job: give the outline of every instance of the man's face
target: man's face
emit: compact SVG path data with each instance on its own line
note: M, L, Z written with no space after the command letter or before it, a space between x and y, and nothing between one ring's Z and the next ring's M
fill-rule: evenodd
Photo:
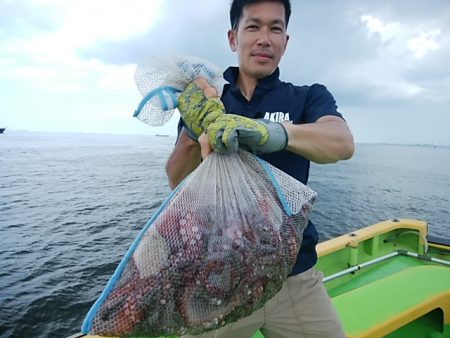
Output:
M229 43L232 50L237 52L238 56L240 71L247 76L257 80L269 76L276 69L286 48L289 37L286 32L285 11L282 3L270 1L258 3L245 6L237 28L228 32Z

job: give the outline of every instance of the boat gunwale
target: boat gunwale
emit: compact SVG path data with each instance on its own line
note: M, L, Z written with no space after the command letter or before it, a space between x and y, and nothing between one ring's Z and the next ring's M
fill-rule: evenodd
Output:
M349 247L354 247L364 241L383 234L391 232L398 229L405 229L416 230L419 234L425 238L427 233L427 224L425 221L409 219L395 219L381 222L352 232L320 243L316 246L318 257L323 257L345 248Z

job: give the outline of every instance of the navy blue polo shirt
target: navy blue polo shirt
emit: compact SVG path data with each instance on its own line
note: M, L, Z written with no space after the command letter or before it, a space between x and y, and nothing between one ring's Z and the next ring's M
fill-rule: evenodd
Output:
M282 82L279 78L279 69L277 68L270 76L259 81L250 102L243 96L237 86L238 75L239 71L237 67L229 67L224 73L224 78L228 83L224 87L221 99L224 104L227 113L245 116L251 118L265 118L275 122L290 121L295 124L312 123L316 122L319 118L328 115L343 117L337 110L336 101L324 85L316 84L309 86L296 86L290 83ZM307 185L310 166L310 161L301 156L285 150L279 152L259 156L281 170ZM318 242L318 234L314 224L310 221L304 232L301 248L295 265L291 273L293 275L303 272L315 265L317 259L317 255L315 247Z
M295 124L312 123L316 122L319 118L328 115L343 117L337 110L336 102L324 85L316 84L309 86L296 86L290 83L282 82L279 78L279 71L278 67L270 76L259 81L250 102L243 96L237 86L237 82L239 70L237 67L229 67L224 73L224 78L228 83L224 86L221 99L228 114L234 114L252 118L265 118L275 122L290 121ZM285 150L279 152L258 156L306 185L308 181L310 161L299 155ZM317 260L316 245L318 241L318 234L314 224L310 221L304 232L302 243L297 260L291 273L293 275L303 272L315 265ZM180 118L179 133L183 124Z

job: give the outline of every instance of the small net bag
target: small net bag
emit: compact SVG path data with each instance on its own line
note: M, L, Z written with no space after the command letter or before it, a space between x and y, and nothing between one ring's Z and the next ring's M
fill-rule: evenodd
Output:
M162 59L153 58L138 65L135 74L135 82L143 98L133 115L143 122L151 126L161 126L168 122L173 115L178 104L178 96L190 82L196 78L201 77L205 78L210 85L216 88L220 96L225 82L222 76L222 72L218 67L203 59L197 57L187 56L173 56Z
M266 162L247 152L241 151L234 154L224 155L213 153L188 177L172 193L148 222L131 246L100 297L90 310L83 324L82 332L110 336L158 336L190 334L198 334L221 327L251 314L279 291L295 263L301 243L302 233L308 222L308 215L316 195L311 189Z

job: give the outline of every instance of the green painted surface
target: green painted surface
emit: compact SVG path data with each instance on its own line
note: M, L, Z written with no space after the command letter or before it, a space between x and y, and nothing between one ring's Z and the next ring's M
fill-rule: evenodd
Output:
M333 288L327 287L331 298L339 295L361 287L363 286L387 277L391 275L412 267L423 266L424 262L404 256L397 256L385 261L378 263L376 267L363 269L352 275L345 283L337 285Z
M448 337L441 332L442 330L443 313L439 308L414 321L406 325L392 333L387 335L385 338L399 338L414 337L435 338L442 337L440 338Z
M338 313L342 318L347 333L353 335L357 332L361 332L372 325L382 324L394 314L406 311L416 304L424 301L433 294L446 290L450 290L450 268L423 260L405 256L396 256L328 282L325 285L329 294L337 306ZM346 269L350 266L363 263L384 255L400 250L423 253L423 247L420 243L419 236L409 233L410 229L400 228L359 242L357 247L344 247L320 258L316 267L327 276ZM431 338L445 337L450 338L450 323L444 324L442 312L440 316L433 312L423 316L388 335L389 338L408 338L412 337ZM438 277L431 274L414 277L412 272L402 274L408 270L420 267L426 268L436 266L444 272L440 274L440 281L433 281ZM450 250L429 247L428 255L446 261L450 261Z
M337 309L347 334L354 335L358 335L370 328L387 321L401 313L419 304L448 290L450 283L450 269L445 267L431 266L422 266L407 269L385 278L332 298Z

